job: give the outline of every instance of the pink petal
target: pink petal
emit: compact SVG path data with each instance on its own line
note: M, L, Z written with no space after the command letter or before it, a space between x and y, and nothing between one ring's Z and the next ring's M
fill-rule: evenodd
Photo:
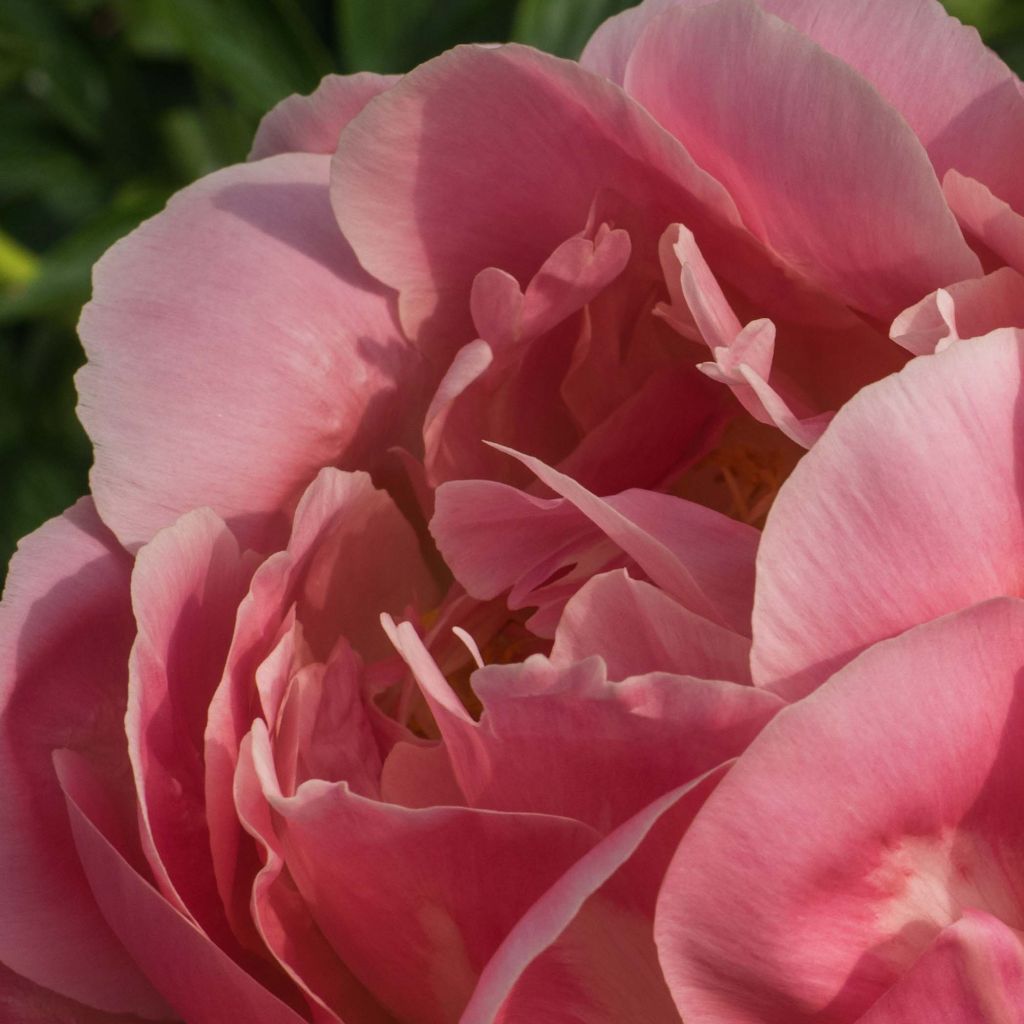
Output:
M346 964L392 1014L426 1024L451 1024L468 1000L481 969L519 917L572 864L590 848L597 837L581 823L535 814L501 814L457 808L411 810L370 801L352 794L344 783L307 782L291 799L280 794L270 763L265 730L258 721L253 728L253 754L264 792L277 818L277 828L287 865L323 933Z
M958 921L944 929L903 978L876 1003L861 1020L860 1024L915 1024L926 1019L931 1024L975 1024L979 1021L1012 1022L1024 1004L1024 948L1019 934L988 914L968 910Z
M950 285L930 295L903 313L894 321L891 333L893 340L915 354L929 354L963 338L976 338L1002 327L1024 328L1024 276L1005 266L985 277Z
M398 81L399 76L361 72L350 75L328 74L310 95L291 95L280 102L261 119L248 159L255 160L283 153L334 154L342 129L374 98Z
M112 929L152 983L189 1024L216 1024L241 1019L259 1024L302 1024L303 1018L248 975L139 875L105 834L103 795L86 761L70 751L59 751L54 760L65 795L76 847L95 897Z
M981 183L951 170L942 181L947 202L967 235L976 240L1009 266L1024 274L1024 215L1014 211L1010 206Z
M469 717L408 623L390 631L430 705L452 763L453 772L470 806L505 811L533 811L583 820L603 833L615 828L645 804L740 753L782 705L777 699L753 688L656 672L610 684L600 657L557 667L538 654L520 664L487 666L472 674L472 686L484 708L479 724Z
M866 389L841 410L819 442L787 480L770 512L759 551L752 656L753 679L790 699L807 693L866 645L991 596L1020 593L1019 565L1024 564L1024 533L1021 528L1017 441L1023 430L1019 400L1022 332L1003 330L928 358L914 360L900 373Z
M889 319L924 294L947 283L978 275L980 268L948 210L926 153L900 116L863 79L791 27L746 0L725 0L699 9L674 8L652 22L632 51L624 89L685 145L696 161L728 189L753 233L806 278L871 315ZM742 55L742 65L720 59L722 54Z
M528 910L488 962L459 1024L492 1024L497 1020L534 1019L538 1011L551 1019L620 1022L626 1020L677 1021L656 964L647 967L644 946L650 943L650 922L643 919L641 895L627 887L630 902L612 887L605 896L605 885L625 866L658 827L668 823L677 842L722 774L715 772L658 798L612 832L575 864ZM660 885L662 871L654 870L644 882L653 893ZM666 866L648 853L646 868ZM637 928L636 935L622 934L627 923ZM536 1004L530 1014L523 1005L528 999ZM537 980L550 972L556 977ZM651 976L643 977L645 966Z
M275 833L271 811L262 791L253 761L251 735L246 735L241 745L235 783L235 798L240 820L260 846L264 863L253 884L252 905L253 919L264 942L318 1012L317 1022L372 1024L384 1024L389 1019L341 961L316 926L311 913L284 867L281 845Z
M245 546L268 550L285 537L287 517L300 493L322 466L366 460L395 439L389 416L408 365L408 349L397 329L386 292L361 269L333 222L327 199L328 158L292 153L216 172L177 195L165 210L114 247L96 266L93 301L85 308L79 330L90 361L79 373L80 415L97 449L91 483L102 516L126 546L138 545L191 508L209 506L230 524Z
M138 554L132 580L132 597L138 632L129 663L128 706L125 725L138 799L143 847L161 893L179 912L192 919L224 948L233 948L212 871L204 793L203 737L209 702L219 682L232 635L238 605L248 586L253 566L241 557L234 536L211 511L191 512L144 547Z
M683 1019L690 1021L728 1020L734 1024L798 1024L826 1019L837 1024L855 1021L906 973L941 931L969 909L988 911L1016 930L1024 924L1021 890L1021 780L1024 776L1024 751L1015 739L1023 725L1019 665L1024 633L1024 601L1001 598L925 625L873 647L837 674L813 697L785 709L752 745L709 800L679 846L659 900L656 935L665 972ZM978 970L965 980L996 1005L1022 990L1019 947L1009 972Z
M749 655L750 639L725 629L689 611L650 584L630 578L623 569L591 577L567 603L556 632L550 660L560 668L596 654L604 659L610 680L618 680L657 671L744 683L750 682Z
M266 560L253 577L248 595L241 602L224 673L210 704L205 740L206 800L215 873L219 890L235 929L246 926L249 885L258 867L252 847L244 842L234 809L233 782L239 746L253 719L252 689L258 670L281 640L281 627L294 603L314 657L326 660L338 636L349 638L356 649L368 657L389 649L376 621L381 611L404 612L410 607L430 608L436 599L433 582L420 556L415 536L386 493L375 490L367 474L323 470L305 493L296 510L289 547Z
M101 523L90 500L85 499L23 540L11 565L0 613L3 667L0 680L0 757L4 779L0 792L0 876L3 880L3 926L0 930L0 961L38 985L103 1010L163 1018L171 1015L101 917L73 848L63 798L53 771L51 752L58 747L76 748L105 765L125 819L133 823L135 812L123 727L128 656L134 633L129 594L130 560Z
M1015 74L983 43L975 29L963 26L937 3L911 0L854 0L824 5L813 0L762 0L765 9L785 19L861 73L904 118L922 142L940 179L951 168L980 180L1024 212L1024 185L1016 169L1024 157L1024 98Z

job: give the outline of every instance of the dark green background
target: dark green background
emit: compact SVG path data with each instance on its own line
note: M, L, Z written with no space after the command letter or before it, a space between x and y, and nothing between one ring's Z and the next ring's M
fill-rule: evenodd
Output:
M4 486L0 517L0 576L17 538L61 510L86 490L90 448L74 417L73 372L83 360L73 329L88 292L90 264L116 239L161 208L170 192L215 168L244 159L259 117L287 93L310 91L327 71L403 71L459 42L515 39L567 56L576 56L596 24L631 3L623 0L0 0L0 475ZM1024 0L948 0L947 7L965 20L972 21L1018 71L1024 66Z

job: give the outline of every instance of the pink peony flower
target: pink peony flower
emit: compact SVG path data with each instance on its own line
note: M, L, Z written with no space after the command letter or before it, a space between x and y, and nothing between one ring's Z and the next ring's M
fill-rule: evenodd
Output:
M1024 210L1018 165L1024 96L1018 80L936 3L651 0L596 33L578 64L519 47L460 47L402 78L330 76L311 97L291 97L266 117L248 163L213 174L177 196L96 266L94 296L81 321L80 415L95 445L92 495L27 539L12 564L0 628L0 1005L21 1020L483 1024L504 1019L676 1022L705 999L785 1013L832 987L866 992L852 956L872 933L851 936L811 986L784 957L773 974L763 963L816 866L861 841L850 820L802 862L728 856L705 837L777 814L799 825L816 784L810 753L826 745L852 800L897 828L916 821L917 789L883 807L893 774L842 773L849 746L904 734L878 695L935 637L971 671L992 676L976 707L964 698L965 750L998 755L999 664L975 662L962 642L1017 606L970 612L883 644L920 623L1015 590L1017 496L1009 440L1019 382ZM957 927L928 970L954 970L960 943L1010 940L979 913ZM750 927L713 872L764 872ZM926 821L957 835L976 775ZM832 736L828 701L857 702L864 729ZM896 992L917 938L871 984ZM908 848L911 867L939 863L948 848L932 839ZM906 732L904 769L927 743L928 720ZM745 958L720 960L723 928ZM808 704L778 713L840 670Z

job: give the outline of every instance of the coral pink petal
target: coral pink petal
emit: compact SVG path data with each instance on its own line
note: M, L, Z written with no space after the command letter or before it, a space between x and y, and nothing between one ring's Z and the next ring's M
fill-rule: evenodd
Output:
M228 934L210 860L204 792L203 739L209 702L221 678L239 604L248 586L253 566L241 558L234 536L212 512L205 510L188 513L174 526L162 531L138 553L132 579L133 608L139 632L129 662L128 706L125 725L138 798L143 847L161 892L177 909L194 920L223 947Z
M244 1020L259 1024L301 1024L306 1019L277 998L227 956L146 881L105 834L103 793L83 758L68 751L59 751L54 759L67 802L76 847L97 900L108 922L138 965L177 1012L191 1024L221 1024L229 1020Z
M979 261L966 244L944 200L926 153L898 113L886 104L870 84L797 31L748 0L725 0L694 10L675 8L651 23L633 51L626 75L625 90L684 144L697 162L729 190L750 230L807 279L871 314L888 320L930 290L980 273ZM722 53L737 55L736 60L721 60Z
M280 102L263 117L257 130L249 155L250 161L284 153L334 154L341 131L370 101L398 81L398 76L360 72L352 75L328 74L310 95L291 95Z
M613 192L628 199L632 211L619 226L629 231L634 249L660 234L666 224L684 220L701 238L710 259L720 259L747 279L785 284L739 224L734 204L722 187L692 161L686 152L619 89L575 65L523 47L460 47L411 72L345 128L332 170L332 197L339 221L366 269L401 292L401 321L412 336L424 334L432 350L446 354L475 336L468 312L473 281L484 268L497 267L521 281L529 281L557 247L581 230L598 193Z
M1020 273L1024 274L1024 215L1016 211L981 183L951 170L943 179L943 190L949 205L968 237L981 243L993 254Z
M1022 593L1020 567L1024 562L1024 529L1021 522L1020 439L1024 434L1020 394L1024 333L1007 329L910 363L903 371L865 389L838 413L824 435L784 484L769 515L759 551L752 654L753 679L790 699L807 693L865 646L919 623L997 595Z
M906 974L860 1020L859 1024L968 1024L983 1021L998 1024L1013 1024L1024 1005L1024 948L1020 934L990 915L976 911L967 911L961 919L944 929Z
M933 0L851 0L825 4L812 0L762 0L765 9L785 19L861 73L904 118L925 147L940 179L951 168L982 181L1024 213L1024 184L1017 169L1024 157L1024 96L1014 73L984 44L974 28L962 25Z
M596 654L605 660L609 679L616 680L657 671L744 683L750 683L749 653L751 640L694 614L648 583L630 578L623 569L595 576L585 583L566 605L556 631L551 657L553 663L562 667Z
M110 788L123 800L125 816L134 822L135 810L123 730L128 656L134 633L129 594L131 562L99 520L91 501L85 499L23 540L11 564L0 614L3 670L0 674L0 834L0 869L4 882L0 961L37 984L75 1000L113 1012L134 1012L149 1017L169 1017L166 1006L134 965L100 914L74 850L64 802L50 758L54 748L71 747L110 766Z
M219 171L176 195L165 210L113 247L95 268L93 301L84 309L79 330L90 362L78 374L79 413L97 451L91 481L101 516L127 546L139 545L192 508L209 506L232 526L244 547L272 550L286 535L287 513L321 466L365 460L395 440L389 414L410 350L399 334L386 291L361 269L333 222L327 193L328 157L288 154Z
M490 1024L519 1017L526 992L515 990L531 966L548 951L558 957L557 942L588 903L639 849L656 825L670 813L679 838L722 774L718 771L660 796L613 831L576 863L526 912L489 961L458 1024ZM635 950L626 955L629 939L621 933L631 908L599 906L596 917L607 916L609 934L619 933L619 943L602 945L586 934L599 953L598 957L564 957L564 973L570 975L529 995L553 1020L574 1019L615 1024L624 1020L671 1021L679 1020L663 999L664 983L657 977L639 980ZM595 914L581 920L581 931L595 932ZM647 883L654 892L660 886L659 873Z
M929 354L958 340L980 337L1002 327L1024 328L1024 276L1009 267L1004 267L984 277L954 284L931 294L903 313L894 321L891 332L892 340L916 355Z
M254 726L254 757L264 792L274 812L286 863L320 928L340 957L388 1010L400 1018L431 1024L447 1024L456 1019L473 991L480 971L516 921L549 886L596 843L597 835L580 823L541 815L501 814L457 808L413 810L377 803L352 794L345 785L308 781L293 798L285 798L277 787L270 762L265 730L259 721Z
M710 798L677 850L659 899L656 933L665 973L683 1019L694 1024L726 1020L733 1024L853 1023L900 979L944 928L973 908L991 913L1016 930L1024 925L1019 868L1024 826L1020 811L1024 750L1016 739L1024 725L1019 652L1024 641L1024 602L1003 597L913 629L862 654L810 698L786 709L758 737ZM1004 977L979 965L973 980L996 1005L1021 991L1020 950L1013 970Z

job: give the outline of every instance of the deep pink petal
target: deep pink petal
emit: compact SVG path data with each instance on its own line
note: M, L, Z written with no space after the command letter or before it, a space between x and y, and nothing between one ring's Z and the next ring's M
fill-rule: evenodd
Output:
M1024 1004L1024 948L1020 935L989 914L968 910L961 919L944 929L903 978L876 1003L861 1020L859 1024L919 1024L922 1020L932 1024L975 1024L980 1021L1012 1023Z
M1017 739L1024 724L1019 652L1024 641L1024 601L1000 598L922 626L867 650L811 697L784 710L751 745L707 803L677 850L659 901L656 933L665 972L683 1018L696 1023L727 1020L734 1024L795 1024L825 1020L840 1024L854 1021L899 980L940 932L969 909L985 910L1016 930L1024 925L1022 887L1024 750ZM1005 1000L1021 990L1020 951L1013 972L975 978L978 986Z
M902 372L864 390L840 411L820 441L784 484L768 517L759 552L752 655L753 680L790 698L805 694L866 645L991 596L1021 593L1019 566L1024 563L1024 532L1021 521L1020 437L1024 436L1020 393L1023 334L1008 329L911 362Z
M253 565L242 558L233 535L213 513L205 510L187 514L174 526L162 531L138 553L132 579L133 608L139 632L129 662L128 706L125 725L139 803L143 847L161 892L179 911L190 917L224 948L229 934L213 876L204 795L203 739L209 702L221 678L239 604L248 586Z
M79 330L90 361L79 373L80 415L97 451L91 482L102 517L125 545L139 544L192 508L209 506L234 528L244 546L270 550L286 536L286 518L299 495L321 467L365 460L396 439L390 414L410 353L398 331L386 291L362 270L333 222L327 195L328 157L292 153L218 171L178 194L165 210L115 246L95 267L93 300L84 311Z
M284 153L334 154L341 131L373 98L393 85L399 76L360 72L352 75L326 75L311 95L292 95L281 101L262 118L253 141L249 156L250 161Z
M472 992L480 971L518 918L566 870L594 844L596 835L580 823L541 815L500 814L457 808L409 809L378 803L353 795L343 783L307 782L294 797L285 798L278 788L269 759L268 737L258 721L253 730L253 754L264 792L275 813L285 861L321 930L346 964L394 1015L430 1024L447 1024L456 1019Z
M390 1020L340 960L314 922L313 917L284 866L281 845L275 833L270 807L265 798L253 764L251 735L246 735L241 745L235 781L235 798L240 820L246 829L260 845L263 864L254 882L252 896L252 917L264 942L318 1012L317 1024L383 1024Z
M0 679L0 758L4 782L0 789L0 877L2 884L3 925L0 929L0 961L36 983L70 998L113 1012L135 1012L151 1018L170 1015L101 916L74 850L61 791L52 769L51 751L64 746L81 751L103 765L127 821L134 822L135 810L123 728L128 656L134 633L129 592L131 561L100 522L91 501L85 499L23 540L11 565L0 613L3 668Z
M921 296L947 283L976 275L981 269L949 211L925 151L903 120L866 81L784 22L765 14L750 0L725 0L697 9L677 8L652 21L632 52L624 89L685 145L696 161L728 189L750 229L804 277L870 314L889 319Z
M749 655L750 639L725 629L689 611L648 583L633 579L623 570L593 576L568 602L557 627L551 657L553 664L563 667L596 654L604 658L609 679L616 680L657 671L744 683L750 682Z
M59 751L55 763L66 798L76 848L97 901L107 921L156 988L189 1024L221 1024L228 1020L242 1019L259 1024L301 1024L305 1019L262 986L234 962L140 876L106 834L104 796L85 760L69 751Z

